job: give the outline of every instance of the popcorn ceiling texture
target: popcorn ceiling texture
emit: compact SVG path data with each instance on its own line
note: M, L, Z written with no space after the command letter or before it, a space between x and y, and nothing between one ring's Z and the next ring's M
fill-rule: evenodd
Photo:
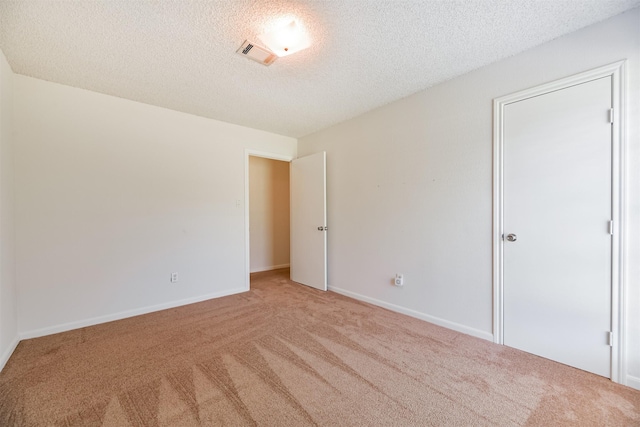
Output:
M309 0L125 1L0 1L0 47L16 73L293 137L304 136L421 90L640 5L640 0L409 0ZM289 22L293 17L308 30L313 44L309 49L278 60L268 68L234 53L245 39L258 41L257 36L280 22Z

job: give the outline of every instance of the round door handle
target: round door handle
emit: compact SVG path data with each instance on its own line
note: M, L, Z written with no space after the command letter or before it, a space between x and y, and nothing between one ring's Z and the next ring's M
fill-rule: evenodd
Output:
M517 236L514 234L509 234L506 236L506 240L510 242L515 242L517 240Z

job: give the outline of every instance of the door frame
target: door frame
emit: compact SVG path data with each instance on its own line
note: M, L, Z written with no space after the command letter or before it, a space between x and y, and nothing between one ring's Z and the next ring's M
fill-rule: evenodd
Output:
M613 335L611 359L611 380L626 385L626 346L625 309L626 305L625 278L626 253L625 242L627 208L626 193L627 183L625 117L626 92L625 69L626 59L588 71L494 99L493 104L493 229L492 237L493 252L493 334L495 343L503 344L504 311L503 298L504 294L503 259L503 205L504 195L503 191L504 143L503 125L504 121L504 107L509 104L533 97L542 95L608 76L612 76L612 102L614 117L612 128L612 210L613 230L612 242L611 313L611 324Z
M244 188L244 208L245 242L245 291L250 291L250 232L249 179L249 158L250 156L282 161L289 163L296 158L291 155L287 155L250 149L245 149L245 163L244 167L245 171Z

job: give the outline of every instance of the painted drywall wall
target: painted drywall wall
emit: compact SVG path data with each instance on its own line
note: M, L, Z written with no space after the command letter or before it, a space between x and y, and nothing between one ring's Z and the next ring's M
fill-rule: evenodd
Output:
M326 150L328 172L329 280L330 288L491 340L492 317L492 99L627 58L628 176L628 228L626 234L628 254L626 261L628 384L640 386L640 348L640 247L640 22L640 10L636 9L452 80L320 132L300 139L298 149L300 156ZM405 285L401 289L390 285L394 273L404 273Z
M22 337L36 336L246 290L245 275L244 172L245 148L294 156L298 142L294 139L22 76L15 75L15 118L16 270L18 286L18 326ZM171 272L178 272L178 283L170 283Z
M290 255L289 186L289 163L260 157L249 156L249 204L250 226L250 272L265 271L289 266Z
M14 75L1 50L0 52L0 369L4 366L17 344L17 323L14 257L14 227L13 166L13 155L12 151L13 139L13 95Z

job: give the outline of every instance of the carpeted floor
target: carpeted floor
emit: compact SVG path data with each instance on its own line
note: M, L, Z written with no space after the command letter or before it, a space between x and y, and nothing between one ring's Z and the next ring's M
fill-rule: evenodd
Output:
M249 425L282 426L326 425L337 426L402 426L541 425L610 426L640 425L640 392L614 383L607 379L363 303L329 292L325 293L289 282L286 270L255 275L250 292L50 336L21 342L0 376L0 426L148 426Z

